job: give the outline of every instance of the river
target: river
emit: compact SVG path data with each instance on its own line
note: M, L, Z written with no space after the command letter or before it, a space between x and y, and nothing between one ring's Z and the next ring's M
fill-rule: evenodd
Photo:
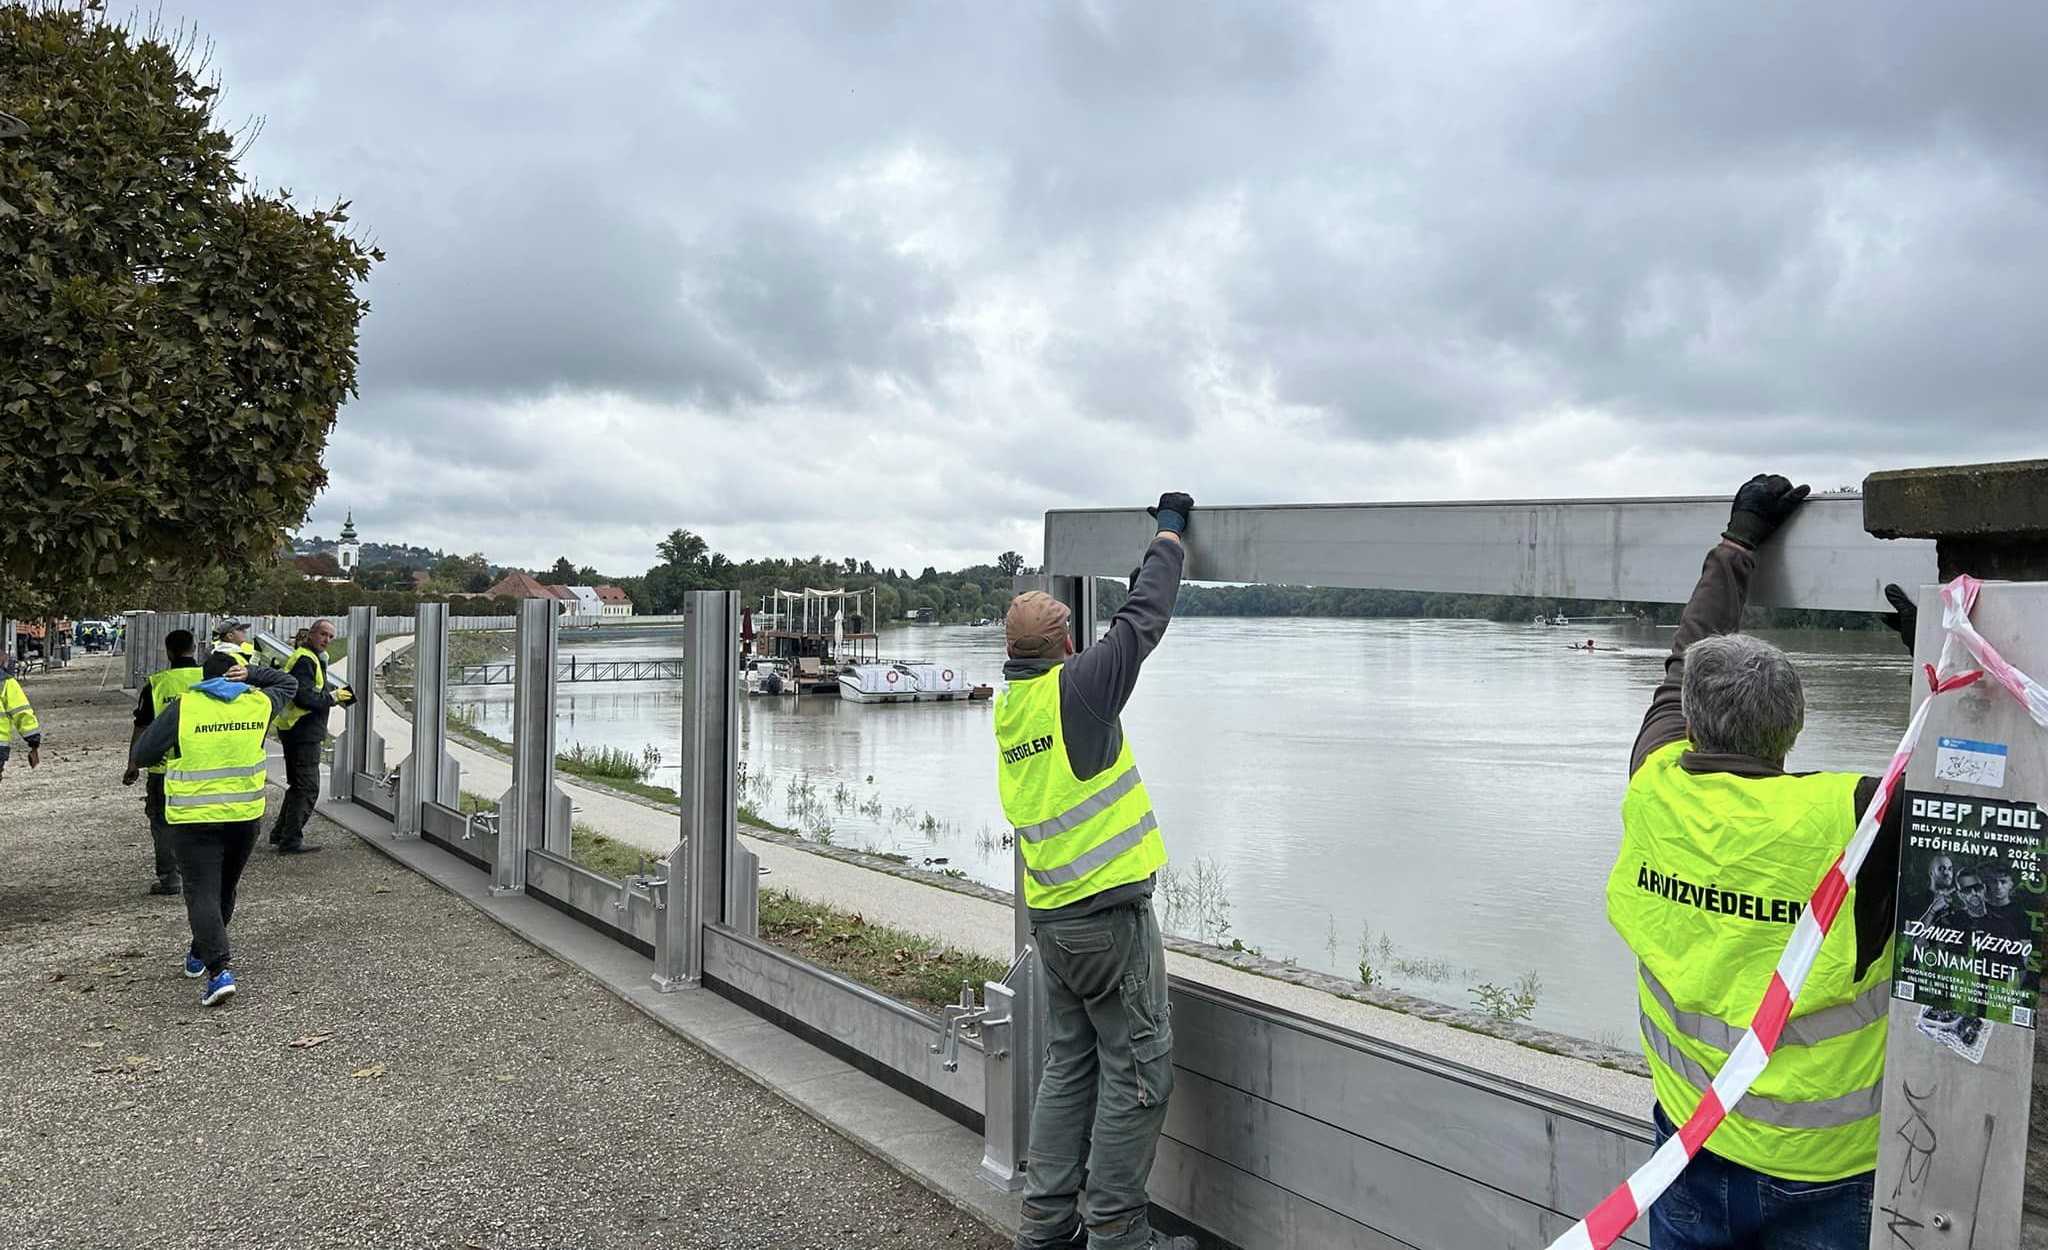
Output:
M1672 633L1634 624L1549 628L1481 622L1188 618L1174 622L1124 715L1183 890L1171 927L1355 979L1362 953L1384 984L1466 1007L1479 984L1508 987L1532 973L1539 986L1531 1024L1632 1047L1635 1013L1629 954L1605 922L1603 888L1616 848L1629 751ZM746 700L740 732L749 801L766 817L844 846L882 850L1009 889L1012 867L995 787L990 703L860 706L829 698ZM1792 654L1806 683L1808 723L1789 768L1878 770L1889 756L1907 715L1910 663L1890 633L1791 631L1765 635ZM656 783L677 784L681 715L676 683L564 684L559 701L558 744L661 751ZM938 659L999 685L1003 638L999 627L901 626L883 635L882 655ZM680 630L564 635L562 655L588 659L681 654ZM450 699L498 736L509 734L511 687L453 688ZM1564 643L1589 637L1617 650L1574 654Z

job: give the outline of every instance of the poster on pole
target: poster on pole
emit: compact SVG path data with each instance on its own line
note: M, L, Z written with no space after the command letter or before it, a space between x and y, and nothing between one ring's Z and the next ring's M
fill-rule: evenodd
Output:
M2032 1028L2041 983L2040 930L2047 883L2042 876L2044 818L2035 803L1907 790L1900 797L1905 803L1893 998L1942 1012Z

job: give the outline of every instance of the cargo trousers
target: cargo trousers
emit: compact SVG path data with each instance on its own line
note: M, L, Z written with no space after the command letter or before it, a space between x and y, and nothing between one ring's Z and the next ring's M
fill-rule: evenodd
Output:
M1085 1222L1089 1250L1131 1250L1151 1244L1148 1182L1173 1083L1172 1038L1163 942L1148 898L1095 914L1039 923L1032 929L1044 970L1050 1021L1046 1064L1031 1123L1019 1250L1074 1246Z

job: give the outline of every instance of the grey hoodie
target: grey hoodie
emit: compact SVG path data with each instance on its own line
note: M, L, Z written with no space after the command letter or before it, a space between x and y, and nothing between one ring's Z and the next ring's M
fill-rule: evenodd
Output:
M1185 547L1171 538L1155 538L1148 548L1128 599L1110 620L1101 638L1071 657L1060 659L1008 659L1003 677L1013 683L1038 678L1059 666L1062 724L1070 764L1076 776L1086 781L1114 764L1124 744L1119 716L1133 693L1142 664L1159 643L1169 623L1184 567ZM1030 911L1032 924L1087 915L1151 896L1155 882L1149 879L1112 888L1059 909Z

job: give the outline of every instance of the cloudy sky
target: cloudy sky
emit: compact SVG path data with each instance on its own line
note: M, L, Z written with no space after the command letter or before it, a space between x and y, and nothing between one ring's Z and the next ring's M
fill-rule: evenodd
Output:
M1172 487L1210 503L1722 492L1762 468L1837 487L1883 466L2048 455L2048 7L1918 3L1828 5L1011 4L189 5L215 46L229 117L267 119L247 169L308 199L343 197L388 257L371 284L361 383L328 448L331 483L307 529L332 535L348 508L366 537L635 573L670 527L692 527L735 556L818 552L945 568L1016 547L1035 560L1045 508L1144 502Z

